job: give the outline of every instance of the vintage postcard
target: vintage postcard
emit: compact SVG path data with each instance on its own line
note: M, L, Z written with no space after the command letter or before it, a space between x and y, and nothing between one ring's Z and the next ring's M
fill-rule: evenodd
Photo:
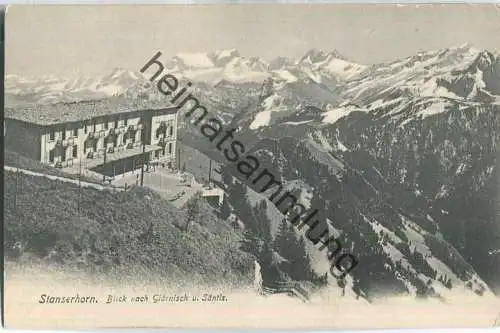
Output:
M500 11L497 5L208 4L172 5L10 6L5 14L4 221L5 249L4 314L6 328L82 329L127 327L186 328L338 329L488 327L500 324Z

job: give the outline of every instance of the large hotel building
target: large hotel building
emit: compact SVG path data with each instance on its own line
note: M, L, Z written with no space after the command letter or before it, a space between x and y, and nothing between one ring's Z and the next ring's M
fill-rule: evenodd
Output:
M5 148L55 167L72 168L82 164L88 169L111 177L133 171L148 163L159 162L171 167L175 165L177 126L177 109L173 107L153 107L148 103L114 97L100 100L27 106L5 109Z

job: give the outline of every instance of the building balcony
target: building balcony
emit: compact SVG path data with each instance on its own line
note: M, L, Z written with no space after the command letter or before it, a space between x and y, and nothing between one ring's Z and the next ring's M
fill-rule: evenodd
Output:
M101 137L101 132L89 132L88 135L89 138L97 139Z
M166 142L165 138L161 137L158 142L158 145L162 147L165 147L167 142Z
M125 133L127 131L127 127L120 125L121 126L110 128L109 127L108 134L109 135L117 135L121 133Z
M92 159L98 156L98 152L91 149L86 152L86 156L88 159Z
M59 139L56 141L56 145L59 146L65 147L76 144L75 143L75 138L71 137L72 138Z

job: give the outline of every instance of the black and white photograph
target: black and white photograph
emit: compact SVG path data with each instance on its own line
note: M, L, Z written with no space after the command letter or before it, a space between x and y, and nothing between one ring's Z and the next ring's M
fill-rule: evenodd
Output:
M405 5L389 4L184 4L161 5L10 5L5 13L4 202L4 326L23 329L164 328L353 329L493 327L500 325L500 5L491 4Z

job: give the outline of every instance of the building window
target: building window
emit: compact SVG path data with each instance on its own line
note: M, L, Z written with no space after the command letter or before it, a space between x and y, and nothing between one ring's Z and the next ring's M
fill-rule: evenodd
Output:
M84 133L87 134L88 130L86 122L84 125Z
M53 131L51 131L49 135L49 139L50 141L54 141L55 139L55 132Z
M119 121L117 120L115 120L114 127L117 128L118 128L119 124Z
M52 164L53 163L55 158L54 154L54 150L51 150L49 153L49 160Z
M77 145L73 145L72 152L72 154L73 158L77 158L78 152Z
M76 137L78 136L78 128L74 128L73 131L73 136Z
M105 121L104 124L104 129L107 130L108 130L109 126L109 125L108 121Z
M96 123L96 122L94 119L93 123L92 128L93 126L93 132L96 132L96 126L97 128Z
M173 136L173 126L170 126L169 129L169 136Z
M128 122L128 119L125 118L124 121L124 126L127 126Z
M174 144L170 143L168 145L168 154L171 155L172 153L173 145Z
M65 140L66 138L66 131L64 128L62 131L62 140Z

